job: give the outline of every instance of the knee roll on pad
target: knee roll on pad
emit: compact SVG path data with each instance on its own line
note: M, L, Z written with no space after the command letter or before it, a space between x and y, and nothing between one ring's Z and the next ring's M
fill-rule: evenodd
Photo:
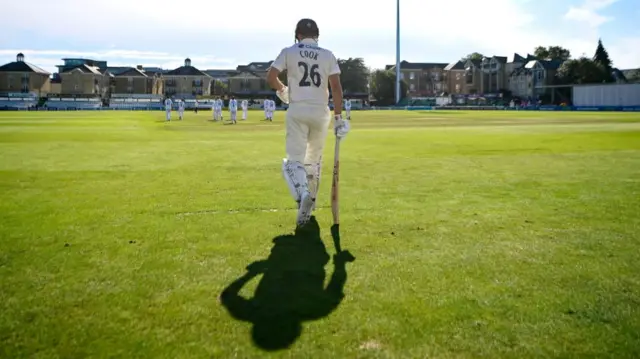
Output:
M321 174L321 158L319 162L310 164L308 163L304 165L307 175L307 180L309 188L313 198L315 199L317 195L319 189Z

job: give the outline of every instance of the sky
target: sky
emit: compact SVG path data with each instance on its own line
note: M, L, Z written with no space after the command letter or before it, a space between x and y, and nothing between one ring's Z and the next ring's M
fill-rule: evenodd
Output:
M338 58L362 57L372 69L395 63L396 0L369 1L365 0L280 0L273 2L246 0L238 2L218 0L192 0L186 3L163 0L118 0L100 1L58 0L54 1L32 0L27 3L8 1L1 6L3 13L12 15L3 17L3 35L0 39L0 64L14 61L17 52L23 52L27 61L54 73L64 57L81 57L108 61L109 66L132 66L139 65L172 69L182 65L187 56L198 69L234 69L238 65L256 61L272 61L281 49L293 43L295 25L300 18L314 18L320 29L319 45L333 51ZM615 66L621 69L640 68L640 7L637 0L452 0L444 1L422 0L401 0L401 59L411 62L453 62L472 52L502 56L531 53L537 45L559 45L569 49L574 57L593 55L599 38L603 41Z

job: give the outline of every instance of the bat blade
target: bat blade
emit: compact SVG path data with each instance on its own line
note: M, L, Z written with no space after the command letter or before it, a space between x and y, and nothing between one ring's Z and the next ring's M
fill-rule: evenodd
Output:
M334 163L332 183L331 196L331 204L334 224L337 225L339 224L339 180L340 162L339 158L340 150L340 139L336 137L334 159Z

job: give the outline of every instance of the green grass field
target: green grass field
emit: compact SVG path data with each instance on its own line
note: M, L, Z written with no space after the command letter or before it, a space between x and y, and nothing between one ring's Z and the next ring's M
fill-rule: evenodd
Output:
M294 236L295 208L279 170L284 152L284 113L278 113L273 123L262 122L260 112L252 112L249 120L230 127L209 121L211 112L187 113L184 122L163 123L164 112L0 112L0 358L454 358L640 358L640 117L637 113L481 112L353 112L352 131L341 146L341 246L357 258L350 263L345 253L337 256L331 233L330 191L334 138L327 141L317 220L321 237L312 231Z

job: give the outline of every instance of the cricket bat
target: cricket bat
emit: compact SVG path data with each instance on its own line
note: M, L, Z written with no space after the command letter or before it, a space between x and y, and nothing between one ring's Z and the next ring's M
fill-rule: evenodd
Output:
M336 137L334 157L334 162L332 183L331 194L331 205L334 225L339 225L339 162L340 146L341 138Z

